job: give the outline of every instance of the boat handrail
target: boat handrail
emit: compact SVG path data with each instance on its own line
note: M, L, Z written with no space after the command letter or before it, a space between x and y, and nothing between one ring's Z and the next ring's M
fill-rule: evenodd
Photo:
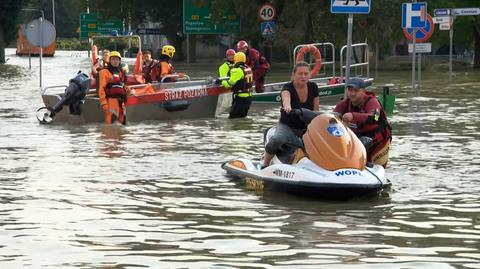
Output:
M47 90L57 88L64 88L64 89L68 87L68 85L53 85L55 86L50 86L42 88L40 92L42 96L43 95L45 94Z
M295 62L296 56L299 50L303 47L307 46L312 45L316 47L320 50L319 46L320 47L325 48L326 47L330 47L331 49L331 61L323 61L323 59L327 56L323 54L321 54L322 58L322 64L324 69L324 73L325 75L327 65L331 65L332 67L332 75L334 78L335 74L335 47L333 43L329 42L325 42L323 43L302 44L296 46L293 51L293 60L295 64ZM323 52L327 51L324 49Z
M365 47L365 50L364 61L359 63L351 64L350 67L362 67L361 72L362 70L361 75L363 75L363 66L366 66L367 72L366 78L370 76L369 65L369 54L368 56L369 50L368 43L357 43L351 45L352 49L356 47ZM347 45L346 45L341 48L340 55L340 77L344 77L344 71L342 70L346 69L346 65L343 65L343 57L345 49L346 51Z
M188 80L186 81L191 81L190 76L189 76L186 74L181 74L181 75L177 73L178 74L170 74L163 77L162 78L160 82L160 83L164 83L164 79L165 80L169 78L185 78Z

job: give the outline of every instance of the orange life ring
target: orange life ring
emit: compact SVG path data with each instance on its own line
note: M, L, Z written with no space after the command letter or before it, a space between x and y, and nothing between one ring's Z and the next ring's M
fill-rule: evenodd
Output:
M313 45L306 45L301 48L298 53L296 57L296 62L305 60L304 59L304 55L307 53L311 53L314 57L316 61L314 67L311 72L312 77L318 76L317 75L320 70L322 62L321 61L321 54L319 50Z

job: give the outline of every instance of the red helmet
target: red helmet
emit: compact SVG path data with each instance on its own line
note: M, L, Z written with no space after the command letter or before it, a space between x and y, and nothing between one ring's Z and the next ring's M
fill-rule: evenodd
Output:
M243 40L242 40L238 42L237 45L237 51L240 51L244 49L249 47L249 46L247 42Z
M226 52L226 57L235 55L236 51L235 53L235 50L231 49L228 49Z

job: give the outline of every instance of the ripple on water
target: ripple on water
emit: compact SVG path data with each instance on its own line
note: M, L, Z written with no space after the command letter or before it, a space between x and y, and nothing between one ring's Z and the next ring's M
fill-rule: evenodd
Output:
M130 268L140 267L165 268L480 268L480 231L479 218L480 206L478 177L480 155L478 73L465 74L460 83L448 86L444 78L425 74L421 97L414 97L409 88L409 74L398 72L381 74L384 79L398 84L396 114L391 118L394 136L387 175L393 182L393 187L386 195L374 199L337 202L311 200L278 193L255 193L230 180L220 168L222 162L239 156L259 159L262 153L263 131L278 121L278 106L254 106L248 119L228 120L224 114L219 118L193 121L149 122L120 127L108 127L96 124L82 126L38 125L32 111L42 105L38 92L38 66L34 65L31 72L21 67L18 72L32 79L26 80L3 76L0 85L6 98L0 105L0 116L2 120L0 154L0 263L2 268L93 268L97 267ZM45 80L50 84L63 84L90 61L85 52L60 52L55 57L45 60ZM11 64L26 66L28 59L14 56L14 50L6 49ZM24 89L21 95L13 95L19 88ZM326 110L333 107L321 105Z

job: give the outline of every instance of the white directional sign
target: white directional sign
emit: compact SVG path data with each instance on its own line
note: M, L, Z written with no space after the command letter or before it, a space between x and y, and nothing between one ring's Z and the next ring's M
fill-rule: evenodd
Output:
M450 23L443 23L439 24L439 29L442 30L450 30Z
M417 43L415 47L416 53L430 53L431 51L431 44L433 43ZM411 53L413 52L413 45L414 44L410 43L408 45L408 52Z
M433 20L435 24L439 24L450 23L450 17L448 16L442 16L438 17L434 17Z
M427 2L421 3L402 3L402 28L425 28L427 23Z
M345 13L362 14L366 14L370 13L371 0L331 0L331 13Z
M445 16L449 16L450 14L450 9L446 8L442 8L444 9L435 9L434 12L434 16L436 17Z
M480 8L456 8L458 9L453 9L453 15L458 16L463 16L476 15L480 15Z

